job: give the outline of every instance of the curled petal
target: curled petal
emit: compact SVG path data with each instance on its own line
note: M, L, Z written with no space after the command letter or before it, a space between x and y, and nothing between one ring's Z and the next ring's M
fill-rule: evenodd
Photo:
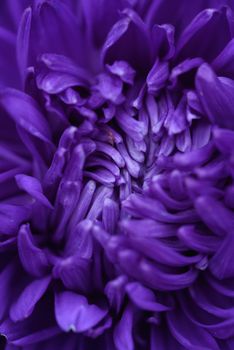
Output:
M116 61L111 65L107 65L107 69L113 74L119 77L122 81L131 85L133 84L135 75L136 73L135 71L127 62L123 61Z
M153 52L156 58L157 57L163 58L165 60L169 59L173 57L175 51L174 38L174 28L173 26L168 24L164 24L160 25L154 24L152 31Z
M162 224L153 220L149 219L134 220L132 219L125 219L120 222L120 226L123 230L125 234L126 233L131 237L152 238L160 238L174 236L176 228L176 226Z
M201 196L196 199L195 206L197 211L199 215L202 219L205 224L218 236L229 234L232 230L234 223L234 215L229 209L225 208L221 202L209 196ZM218 215L217 217L217 213L219 213Z
M174 161L176 165L183 169L189 169L203 164L208 161L212 154L214 150L213 143L211 142L206 145L205 146L198 149L187 152L183 154L177 153L174 157Z
M229 278L233 278L234 274L234 271L232 261L232 254L234 243L234 239L232 234L230 230L227 236L224 240L221 245L216 252L212 257L209 263L209 267L214 276L215 276L219 279Z
M194 226L182 226L178 231L178 236L183 242L187 247L202 253L214 253L218 248L220 244L220 239L216 236L208 235L197 230L196 230Z
M171 223L176 223L185 222L189 223L196 222L198 218L196 213L193 209L185 211L180 213L172 214L166 211L165 207L158 200L138 194L131 194L123 203L124 208L131 214L138 217L145 217L156 220L160 222Z
M184 315L182 311L176 310L176 311L167 313L167 318L170 329L172 333L179 343L185 347L190 350L206 350L210 349L219 350L219 347L217 343L214 338L210 335L208 331L207 331L202 328L195 325Z
M167 311L171 309L169 307L158 302L156 297L154 293L151 290L144 287L139 283L137 282L133 282L128 284L127 283L126 290L130 298L134 303L136 305L140 308L144 310L155 312Z
M169 247L158 240L155 239L153 240L149 238L145 239L137 237L134 237L134 239L130 239L128 243L129 246L139 252L143 255L151 259L156 262L171 266L184 266L192 264L197 262L202 259L200 256L186 257L176 251L176 250Z
M32 197L36 199L48 208L53 209L53 207L47 198L43 193L41 184L36 178L29 176L21 174L19 174L15 176L18 187L23 190L24 190L29 193Z
M146 259L142 259L140 255L132 250L128 249L120 250L118 254L118 260L120 265L122 269L132 277L140 281L145 285L156 290L168 290L166 291L178 290L186 287L192 284L196 280L197 276L197 272L192 269L185 272L179 273L169 273L162 271L159 265L153 263Z

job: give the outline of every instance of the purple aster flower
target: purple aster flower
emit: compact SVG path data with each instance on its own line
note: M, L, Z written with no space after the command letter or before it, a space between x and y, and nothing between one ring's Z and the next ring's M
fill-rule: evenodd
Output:
M234 350L234 344L234 135L234 1L216 0L163 0L2 0L0 6L0 105L1 119L0 142L0 329L3 350L94 350Z

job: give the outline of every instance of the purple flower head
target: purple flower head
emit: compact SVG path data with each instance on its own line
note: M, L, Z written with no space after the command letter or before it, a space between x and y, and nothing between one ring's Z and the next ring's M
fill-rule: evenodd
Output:
M234 344L234 169L234 2L226 0L175 0L2 0L0 6L0 184L0 332L5 340L4 350L94 350L234 350Z

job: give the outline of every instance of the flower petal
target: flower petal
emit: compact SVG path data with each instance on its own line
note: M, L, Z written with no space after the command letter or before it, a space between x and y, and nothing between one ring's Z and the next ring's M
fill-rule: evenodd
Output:
M90 275L90 260L85 258L81 258L77 255L71 256L73 257L64 258L58 263L54 266L53 270L53 274L54 278L60 278L66 288L79 291L84 293L89 291L90 286L91 282Z
M230 78L234 79L234 39L231 39L220 54L216 57L212 63L212 66L218 75L230 77Z
M230 130L220 129L218 128L213 130L214 142L216 146L219 150L222 153L226 155L232 155L234 152L234 132Z
M76 294L72 292L67 291L55 294L55 313L56 319L59 325L63 331L67 332L71 330L78 333L87 331L89 329L95 326L106 316L107 310L100 308L93 304L89 304L86 297Z
M201 233L192 226L182 226L178 231L178 236L183 242L186 246L192 249L202 253L215 253L220 245L220 240L217 236L207 235L201 232Z
M188 26L182 34L178 42L177 49L177 60L182 60L188 57L201 57L209 61L210 61L216 57L232 37L231 38L230 22L232 21L231 16L230 9L223 7L219 10L213 9L206 9L197 15L193 20ZM216 36L215 45L213 45L212 37ZM218 30L222 26L222 31Z
M10 116L15 122L17 124L29 133L38 138L46 142L46 143L50 143L51 137L51 133L48 125L44 117L41 113L36 103L33 98L26 94L22 92L12 89L8 88L1 91L0 96L0 103L9 114Z
M0 232L1 234L12 235L16 234L19 228L20 224L24 222L29 219L30 215L30 211L27 207L9 204L5 204L3 203L1 204L0 205L0 217L1 223Z
M48 273L49 269L49 264L48 259L45 253L42 249L38 248L33 241L33 237L30 231L29 225L22 225L19 232L18 237L18 244L19 256L22 264L25 270L30 274L36 277L40 277L44 276Z
M172 272L170 273L166 272L161 269L160 265L153 263L149 260L141 257L142 256L134 251L129 249L120 250L118 254L118 261L123 271L128 274L135 279L139 280L143 284L148 287L157 290L164 291L168 291L179 290L189 286L196 280L197 276L197 271L194 269L186 270L186 272L176 273Z
M221 280L227 278L233 278L234 274L234 268L232 263L233 257L233 253L232 255L234 244L234 240L232 232L230 231L227 236L221 244L220 246L210 260L209 265L209 267L214 276Z
M150 41L150 37L146 26L139 16L134 11L126 8L123 12L123 18L116 22L110 31L104 44L102 52L103 61L108 63L112 63L115 61L123 60L128 62L133 68L139 68L145 70L150 67L151 58Z
M0 64L0 75L1 73L0 82L0 87L12 86L13 87L18 88L20 85L20 79L17 68L17 64L15 56L15 52L16 38L12 31L8 30L4 27L0 27L0 44L2 55L1 53Z
M126 292L125 291L125 287L128 280L126 276L125 275L121 275L115 279L108 282L105 287L105 294L107 297L111 307L115 309L118 313L119 312L122 306Z
M205 195L197 198L195 202L195 207L199 215L205 224L212 230L215 235L220 236L224 236L230 232L231 232L234 224L234 216L233 212L226 208L224 206L220 201L207 195L206 197ZM218 212L218 217L217 215Z
M115 230L117 226L119 215L119 207L118 203L113 200L109 198L106 198L104 202L102 215L102 219L104 227L104 229L108 232L112 234L115 233Z
M227 78L223 79L218 78L212 70L207 64L203 64L199 69L197 73L196 80L196 88L202 105L209 119L212 123L225 128L234 129L234 113L232 103L234 96L234 81Z
M32 10L31 8L27 8L24 12L22 16L18 31L17 40L16 51L18 64L22 80L24 82L26 71L26 69L28 65L28 54L29 46L30 34L31 26L32 14Z
M210 333L202 328L195 325L184 315L182 311L177 310L167 314L168 324L172 333L179 343L184 346L189 350L219 350L219 346L216 342L214 337L210 335Z
M139 283L137 282L133 282L128 284L127 283L126 290L130 298L134 303L135 305L144 310L145 310L153 312L158 312L167 311L171 308L158 302L156 297L154 293L151 290L144 287Z
M116 61L111 65L107 65L107 67L108 71L117 76L124 82L131 85L133 84L135 75L136 73L135 71L127 62L123 61Z
M24 319L29 317L33 311L37 302L39 301L45 292L51 280L51 278L50 277L46 277L42 279L35 280L26 287L21 294L17 300L11 307L10 311L10 315L11 319L15 322L20 321Z
M134 344L132 332L133 324L133 307L129 305L124 311L124 312L121 319L117 325L114 331L114 342L117 350L134 350Z
M15 178L18 186L20 189L24 190L34 198L47 207L51 209L53 209L53 207L47 198L43 193L43 192L41 184L38 179L37 179L33 177L22 174L18 174Z

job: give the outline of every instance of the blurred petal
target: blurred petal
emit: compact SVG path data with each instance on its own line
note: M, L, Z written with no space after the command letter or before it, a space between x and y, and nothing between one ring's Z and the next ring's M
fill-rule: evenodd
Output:
M202 328L195 325L181 312L177 310L173 312L168 313L167 318L170 329L172 333L179 343L184 346L189 350L206 350L210 349L219 350L219 347L214 338L210 334L210 333Z
M19 77L17 69L17 65L15 55L16 36L4 28L0 27L0 42L1 54L2 52L0 59L0 71L1 75L0 80L0 87L10 86L15 87L19 87Z
M16 49L18 65L23 83L25 78L26 69L28 65L28 58L29 42L31 26L32 15L32 11L30 7L24 11L24 12L23 16L22 16L18 31Z
M230 23L232 20L232 14L230 9L224 7L219 10L211 9L207 9L198 14L188 26L182 34L178 42L177 51L177 60L182 60L188 57L201 57L209 61L210 61L216 57L232 37ZM215 36L216 40L214 45L212 39L212 38ZM222 26L222 31L218 30Z
M129 306L125 309L121 319L117 325L114 331L114 342L117 350L133 350L134 348L134 344L132 332L133 324L133 308L131 305L127 305Z
M232 129L234 128L234 113L231 102L234 97L234 82L227 78L225 80L217 77L210 67L206 63L199 68L197 73L196 80L196 86L199 97L202 105L211 123L216 124L219 126Z

